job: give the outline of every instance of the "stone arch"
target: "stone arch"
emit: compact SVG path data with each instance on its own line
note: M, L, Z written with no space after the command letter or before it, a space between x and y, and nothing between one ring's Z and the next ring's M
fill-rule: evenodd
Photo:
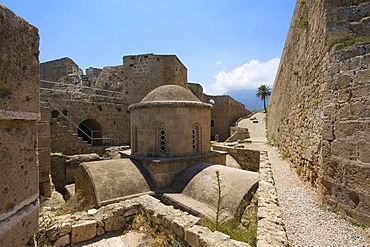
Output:
M167 155L169 150L168 139L168 129L166 125L162 124L161 124L157 126L157 131L156 138L157 136L156 145L157 154L160 156L165 156Z
M193 154L197 154L201 153L201 141L202 137L201 132L201 126L197 123L196 123L192 125L192 146Z
M87 119L80 123L78 130L78 136L83 138L84 141L88 141L86 142L95 146L102 145L102 128L100 124L97 120L93 119Z

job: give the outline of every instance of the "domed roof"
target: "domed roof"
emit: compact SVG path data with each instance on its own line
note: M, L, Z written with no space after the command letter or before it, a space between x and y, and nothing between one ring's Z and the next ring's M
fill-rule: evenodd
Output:
M148 102L160 102L179 101L190 101L201 102L191 91L183 87L176 85L165 85L159 87L155 89L149 93L142 99L141 103Z

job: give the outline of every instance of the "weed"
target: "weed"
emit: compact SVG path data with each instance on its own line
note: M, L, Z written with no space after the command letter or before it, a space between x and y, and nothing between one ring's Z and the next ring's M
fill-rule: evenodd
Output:
M316 104L320 103L320 100L316 98L312 98L314 99L311 99L312 104L318 105Z
M298 166L294 168L295 172L299 175L301 175L301 166Z
M300 5L305 5L306 4L306 0L299 0Z
M281 152L280 158L283 160L285 160L289 157L289 153L287 152L283 152L285 151Z
M304 28L308 27L308 23L309 21L307 17L305 17L301 16L300 18L299 16L298 22L298 26Z
M330 48L336 44L340 44L339 43L343 44L344 48L346 48L350 47L354 45L370 43L370 36L356 36L348 35L334 34L329 38L328 43Z
M355 219L351 217L346 217L347 219L352 225L363 228L367 228L368 227L366 223L360 220Z
M333 206L329 206L325 209L330 212L338 214L337 213L339 212L337 208Z
M201 222L202 226L206 227L213 231L219 231L230 236L234 240L246 242L252 246L256 246L257 240L257 221L258 223L257 212L258 198L254 193L250 203L245 210L240 221L237 217L226 221L225 218L221 218L222 213L224 209L221 205L223 197L222 192L221 179L219 171L216 171L216 185L215 189L217 192L217 196L216 205L214 210L216 214L214 219L203 218Z

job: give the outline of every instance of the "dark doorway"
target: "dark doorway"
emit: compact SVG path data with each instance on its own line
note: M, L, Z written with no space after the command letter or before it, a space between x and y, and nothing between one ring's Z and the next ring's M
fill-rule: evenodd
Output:
M88 141L86 142L95 146L102 145L102 129L100 124L94 119L85 119L79 126L78 132L78 136L83 138L84 141Z

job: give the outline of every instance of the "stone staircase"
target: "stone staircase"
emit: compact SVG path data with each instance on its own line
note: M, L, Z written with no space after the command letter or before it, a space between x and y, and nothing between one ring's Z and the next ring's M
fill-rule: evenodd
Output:
M94 146L90 144L81 137L78 136L77 132L77 128L71 125L65 120L60 119L56 118L52 118L50 124L50 133L52 142L51 143L51 148L52 152L60 152L67 155L78 154L93 153L97 153L102 156L104 153L105 146Z

